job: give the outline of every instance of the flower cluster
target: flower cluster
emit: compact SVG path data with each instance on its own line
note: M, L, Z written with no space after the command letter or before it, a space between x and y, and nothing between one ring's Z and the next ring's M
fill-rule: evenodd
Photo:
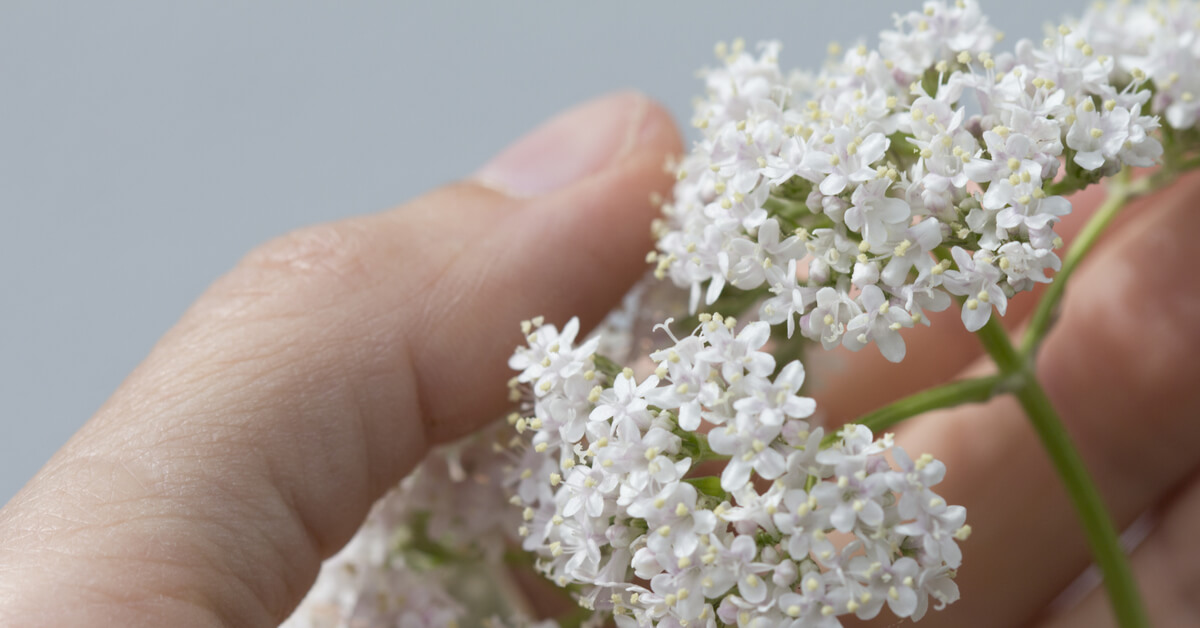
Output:
M1040 47L1024 39L1010 52L992 52L1001 38L973 0L955 3L927 2L922 11L896 17L897 30L882 33L878 51L859 45L815 75L780 71L778 43L766 43L755 57L740 44L717 47L724 66L706 72L708 98L697 106L694 123L704 135L679 165L673 203L663 205L667 220L657 224L656 274L691 290L691 308L716 303L728 286L761 294L760 318L833 348L840 344L854 351L873 342L887 359L900 362L905 352L902 329L929 322L926 313L946 309L959 296L965 328L977 331L1017 293L1050 280L1046 273L1060 269L1054 226L1072 207L1063 195L1128 166L1153 166L1163 153L1157 114L1165 114L1173 132L1192 127L1200 107L1200 45L1195 37L1196 9L1190 2L1155 8L1122 6L1094 11L1075 27L1061 26Z
M396 488L378 502L351 542L323 565L315 586L282 628L440 628L466 626L552 628L556 623L531 623L524 605L512 603L523 594L495 586L509 581L502 562L505 550L514 540L520 512L512 510L501 487L512 461L507 446L512 429L501 422L483 433L435 451Z
M553 619L534 624L519 590L503 590L514 547L533 553L538 570L570 590L597 626L611 613L620 626L835 627L841 616L876 617L886 605L895 616L915 619L958 598L959 543L971 533L963 510L934 493L946 467L927 453L913 459L890 438L850 424L829 435L814 419L815 403L800 393L806 374L799 360L780 364L772 354L772 325L830 348L875 345L889 361L904 359L904 332L959 300L966 329L978 330L1017 293L1047 282L1061 266L1056 225L1072 208L1064 196L1116 173L1162 162L1173 172L1200 164L1189 152L1200 111L1200 7L1190 2L1103 5L1052 31L1040 45L1025 41L998 52L1000 37L973 0L960 0L897 16L895 29L881 34L879 46L838 51L818 74L779 70L779 44L717 46L722 66L706 72L707 94L693 120L704 136L678 165L675 193L656 226L655 274L690 290L690 306L758 315L740 328L732 317L700 313L691 332L678 339L666 323L658 327L671 342L645 359L643 331L666 316L652 292L639 285L600 333L581 341L576 319L560 330L537 319L522 324L527 343L510 359L512 400L521 408L483 434L437 451L377 506L355 539L323 568L314 590L285 625L296 628L485 625L551 628ZM613 361L646 366L643 378Z
M582 606L614 612L620 626L837 626L839 614L875 617L885 604L899 617L921 618L931 603L937 608L958 598L953 578L962 558L957 542L969 534L963 507L949 505L930 489L941 481L946 468L927 454L913 460L887 436L876 441L867 427L849 425L823 446L823 429L809 425L815 402L798 394L806 373L798 360L777 368L775 357L763 350L769 339L769 324L755 321L738 331L734 319L704 315L696 331L651 354L656 372L639 381L631 369L620 370L595 354L595 339L575 346L576 319L562 329L525 322L528 345L517 350L509 364L520 372L512 384L525 400L524 412L510 419L518 431L532 436L511 478L512 490L524 507L524 549L538 553L540 570L561 586L577 585Z
M1200 113L1200 41L1197 37L1197 25L1200 21L1200 7L1193 2L1134 4L1126 1L1093 7L1074 27L1085 35L1095 52L1112 58L1112 70L1118 81L1147 78L1153 86L1153 96L1150 104L1152 113L1164 116L1168 125L1175 130L1194 128Z

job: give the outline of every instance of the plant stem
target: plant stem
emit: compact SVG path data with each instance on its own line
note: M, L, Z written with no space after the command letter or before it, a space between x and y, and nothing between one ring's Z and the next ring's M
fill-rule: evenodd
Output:
M989 376L956 381L946 384L929 388L896 401L862 416L853 422L870 428L876 434L908 418L930 411L970 403L978 403L986 401L998 393L1007 392L1005 375L998 374ZM822 446L828 446L838 438L838 432L832 432L823 439Z
M1085 225L1064 257L1062 267L1048 286L1031 317L1022 342L1021 352L1026 356L1032 356L1049 330L1055 317L1069 278L1081 261L1092 248L1106 228L1126 202L1128 198L1128 186L1119 182L1114 179L1110 186L1108 195L1101 206Z
M1001 373L1014 378L1019 384L1013 392L1022 406L1064 484L1071 501L1080 519L1095 562L1100 570L1119 626L1126 628L1149 626L1129 563L1120 545L1118 535L1101 498L1052 403L1036 379L1030 360L1016 351L996 316L977 332L979 339L993 359Z
M557 619L558 625L562 628L577 628L593 616L594 612L584 608L579 607L567 612Z

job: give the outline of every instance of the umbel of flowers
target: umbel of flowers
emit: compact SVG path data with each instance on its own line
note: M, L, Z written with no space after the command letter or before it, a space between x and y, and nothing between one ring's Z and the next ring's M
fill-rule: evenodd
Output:
M553 325L527 326L529 346L518 351L509 364L521 371L514 383L531 389L526 416L513 417L516 430L533 434L516 473L514 491L524 508L523 548L539 554L538 568L561 586L575 586L581 605L612 612L620 626L789 626L838 625L836 616L849 613L865 619L876 616L885 605L898 616L919 619L933 603L937 608L959 597L952 577L962 558L956 540L966 539L965 508L948 504L930 489L942 480L946 467L926 453L913 460L887 436L876 441L866 426L846 426L823 448L824 431L807 422L816 404L798 393L806 373L798 360L781 366L763 349L770 336L769 323L758 321L736 331L735 319L703 314L699 328L649 356L657 365L655 373L638 382L630 368L618 371L595 354L596 339L574 345L579 323L573 319L560 333ZM704 475L706 461L723 461L719 476Z
M994 52L1000 37L972 1L953 6L927 2L923 11L896 18L898 30L883 33L878 51L859 45L817 74L779 70L779 43L762 44L756 56L737 45L717 48L725 65L707 72L708 99L698 106L693 123L704 134L679 166L673 202L663 207L667 219L658 225L657 272L691 291L691 307L715 303L729 286L763 295L758 317L823 344L857 350L872 342L893 363L905 357L904 331L961 297L962 322L975 332L1016 293L1050 281L1048 273L1060 269L1055 223L1072 208L1062 195L1117 172L1123 165L1152 166L1163 153L1157 113L1166 113L1175 130L1193 126L1200 85L1190 86L1183 77L1194 74L1194 37L1174 36L1193 29L1197 12L1188 4L1168 15L1143 8L1092 12L1081 25L1060 27L1040 45L1021 40L1012 52ZM1123 23L1121 12L1142 18Z
M1097 5L1080 19L1049 30L1043 42L1020 41L1007 51L975 1L929 2L880 35L879 47L837 51L817 73L780 70L778 43L718 45L719 66L704 73L707 91L692 120L702 136L677 166L675 193L655 225L654 275L689 291L690 319L655 327L662 349L635 356L632 299L590 338L580 339L576 319L559 328L538 318L521 324L526 340L510 361L515 412L482 435L431 454L414 475L382 501L349 547L326 564L314 590L286 625L293 628L365 628L441 626L600 626L611 616L621 627L841 626L839 617L871 618L883 612L915 620L958 599L954 578L969 531L963 507L948 504L935 491L947 468L927 452L914 456L863 424L827 429L815 421L815 403L803 393L805 368L793 358L806 343L858 350L872 343L891 362L903 360L905 330L954 305L991 354L1000 373L919 393L860 419L879 428L920 411L1012 393L1021 404L1069 490L1121 626L1146 626L1132 577L1102 503L1029 365L1051 321L1065 281L1123 203L1200 164L1195 124L1200 111L1200 8L1189 2ZM493 588L524 555L584 609L562 621L535 621L519 590ZM1072 208L1065 195L1109 177L1109 197L1065 255L1055 226ZM1016 294L1051 280L1018 352L994 321ZM1157 172L1134 180L1130 168L1155 165Z

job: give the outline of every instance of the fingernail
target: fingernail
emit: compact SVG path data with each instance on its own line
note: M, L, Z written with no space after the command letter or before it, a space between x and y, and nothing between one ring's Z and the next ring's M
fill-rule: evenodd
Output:
M514 197L537 196L558 190L601 170L632 149L651 132L655 122L646 119L650 101L645 96L631 92L622 92L593 100L563 112L512 144L480 169L473 177L481 182Z

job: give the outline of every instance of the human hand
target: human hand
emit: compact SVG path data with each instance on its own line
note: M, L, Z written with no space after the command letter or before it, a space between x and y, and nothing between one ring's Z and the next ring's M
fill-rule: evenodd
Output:
M662 165L681 145L665 111L637 94L619 94L577 108L513 146L469 181L446 187L389 212L301 230L258 248L200 298L88 424L0 512L0 626L274 626L284 619L310 586L321 562L349 539L375 499L402 478L432 445L460 436L500 415L506 408L507 357L518 338L515 322L535 311L560 319L580 312L594 324L645 269L642 259L650 246L651 192L667 193L672 182Z
M627 94L592 105L553 125L561 135L539 135L507 153L506 165L480 175L530 198L467 182L435 193L392 212L300 232L257 250L204 296L99 413L0 514L0 618L26 625L273 625L284 617L310 584L320 561L349 538L373 499L397 481L430 447L501 414L514 322L537 312L560 321L579 311L596 319L644 269L641 254L649 248L647 196L668 186L659 166L679 142L661 110ZM1161 271L1188 264L1188 232L1200 226L1187 201L1199 190L1194 179L1128 210L1125 226L1098 250L1072 284L1062 320L1045 347L1038 368L1121 524L1170 498L1196 464L1196 456L1174 444L1194 435L1199 398L1190 351L1200 346L1198 299L1180 275ZM897 431L909 452L932 451L952 469L940 491L951 502L967 505L975 535L967 542L962 601L924 620L935 625L1024 625L1036 617L1088 562L1087 550L1056 478L1016 406L1006 399L917 418ZM975 368L976 344L957 324L911 330L906 365L891 365L869 352L847 355L839 373L822 375L818 362L809 371L825 385L813 393L830 418L845 422L887 401ZM1191 582L1186 532L1200 521L1200 491L1194 485L1175 496L1134 558L1152 616L1166 626L1194 604L1183 588L1162 584ZM1109 620L1103 600L1089 600L1049 625L1095 625ZM1036 299L1015 298L1005 324L1016 327ZM1077 226L1096 198L1084 192L1070 221ZM585 163L565 161L563 153L589 156ZM551 181L521 177L551 171Z

